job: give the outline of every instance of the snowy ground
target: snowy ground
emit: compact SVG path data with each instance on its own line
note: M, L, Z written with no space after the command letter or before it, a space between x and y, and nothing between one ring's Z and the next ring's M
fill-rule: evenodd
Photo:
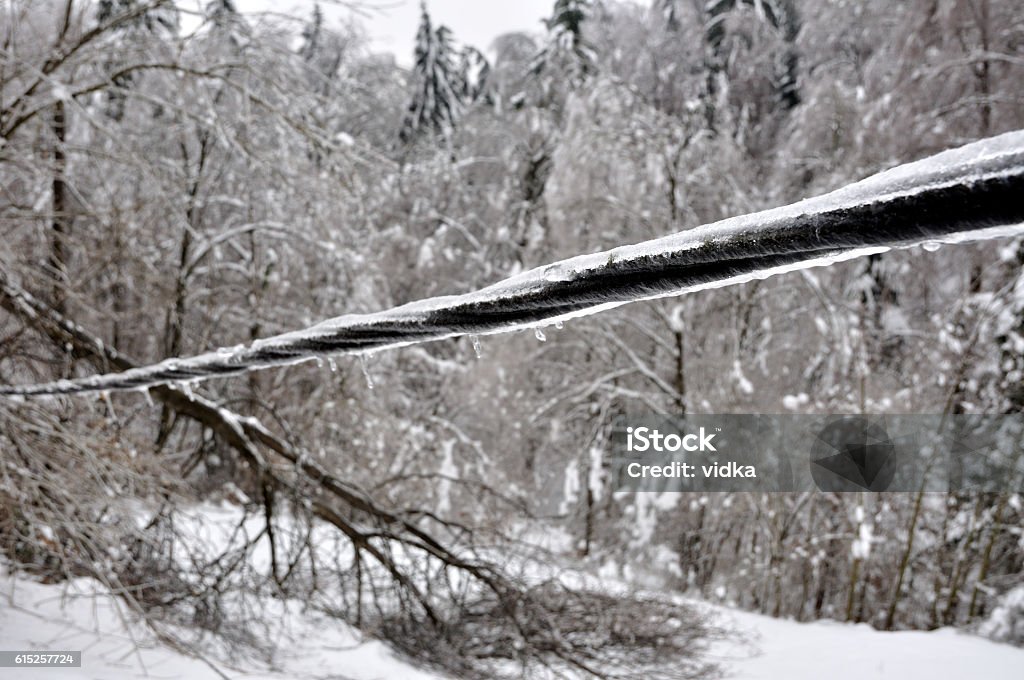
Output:
M827 678L831 680L898 679L926 677L935 680L968 678L1019 679L1024 665L1024 650L954 631L881 633L866 626L826 622L803 624L707 605L720 616L724 627L742 632L748 644L722 643L714 649L714 657L735 680ZM4 573L0 577L0 648L32 650L83 649L82 669L36 670L0 669L0 679L30 677L119 680L132 678L204 680L222 678L210 665L155 642L152 634L140 625L124 625L120 607L83 579L66 585L45 585ZM243 680L263 680L310 677L327 678L438 680L441 676L416 669L396 657L380 642L363 641L343 624L300 612L298 607L285 607L280 620L298 646L278 660L277 670L217 667L228 677Z
M123 623L130 616L116 600L100 593L93 583L83 578L64 585L44 585L3 572L0 576L0 650L82 650L82 668L72 669L20 669L0 668L0 680L31 678L89 680L123 680L146 677L150 680L222 680L224 676L241 680L282 680L286 678L302 678L370 680L382 679L437 680L440 676L418 670L395 657L380 641L361 641L357 633L339 621L301 611L300 605L283 605L275 620L295 646L275 660L277 668L229 668L218 662L219 674L211 665L158 643L145 625Z
M745 631L752 636L752 648L736 649L724 644L716 652L716 658L734 680L763 680L767 679L806 680L907 680L913 678L936 680L982 678L986 680L1020 679L1024 668L1024 650L951 629L943 629L932 632L879 632L864 624L851 625L826 621L799 623L738 611L719 608L727 628Z

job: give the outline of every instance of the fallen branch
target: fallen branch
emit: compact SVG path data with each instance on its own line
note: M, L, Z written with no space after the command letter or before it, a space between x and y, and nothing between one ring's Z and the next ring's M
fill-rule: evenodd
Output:
M400 585L413 595L433 623L439 621L426 597L390 556L371 542L371 537L381 537L419 550L449 566L466 572L497 593L503 594L510 588L488 565L465 559L404 517L380 506L362 489L342 481L314 462L308 454L276 436L254 417L245 417L217 405L202 396L164 384L150 389L150 395L176 412L203 425L234 450L272 488L294 493L303 482L313 482L316 492L303 491L302 495L309 498L315 515L343 532L356 547L375 558ZM30 294L11 284L0 274L0 306L31 324L60 346L70 345L78 355L121 370L130 370L136 365L130 358L111 347ZM260 445L291 464L287 467L300 473L297 478L290 478L277 469L261 452ZM366 527L360 527L347 519L338 509L339 503L365 518Z
M492 662L511 661L525 669L544 669L555 678L570 668L598 678L699 678L713 671L701 657L712 629L697 611L667 603L576 590L554 583L530 586L497 566L459 553L413 523L410 518L431 514L413 511L397 512L380 507L364 490L340 480L311 459L306 452L275 435L254 418L241 416L199 395L166 385L157 385L149 393L178 414L195 420L232 448L258 474L266 502L268 493L302 498L313 515L344 533L354 548L358 590L362 588L362 553L376 561L395 585L382 594L386 602L397 598L400 609L381 609L370 625L402 650L436 667L470 677L503 677ZM0 306L49 338L55 344L97 364L130 371L135 362L33 296L6 281L0 271ZM449 591L433 589L431 580L451 587L450 568L474 580L478 587ZM416 551L427 559L403 561L392 553L396 545ZM638 635L637 622L643 623L643 635ZM360 605L353 615L360 621ZM431 567L417 571L415 564Z

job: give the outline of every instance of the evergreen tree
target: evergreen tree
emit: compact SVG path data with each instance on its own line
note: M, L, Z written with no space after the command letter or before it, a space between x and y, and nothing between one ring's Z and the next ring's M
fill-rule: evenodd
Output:
M322 43L323 23L323 12L318 2L314 7L312 19L303 29L302 34L303 42L299 49L298 53L304 60L308 62L312 61L319 51Z
M324 16L320 5L315 3L311 19L304 26L301 34L302 41L298 48L297 53L310 69L310 74L314 76L315 90L322 96L328 96L328 81L335 79L346 53L346 40L324 23Z
M407 143L424 131L431 131L448 136L454 128L461 106L459 74L454 61L451 32L445 25L433 29L425 3L421 3L422 16L416 39L413 73L413 92L400 133L401 140Z
M221 23L234 20L238 15L238 11L233 0L211 0L207 7L207 12L211 20L215 23Z
M171 2L153 3L151 7L143 9L128 25L134 27L142 28L153 34L164 32L171 34L176 34L179 28L179 21L178 10L172 1ZM97 4L97 19L100 24L104 24L123 14L140 9L140 0L101 0Z
M157 38L163 38L177 35L179 30L179 12L172 2L156 3L149 7L143 7L138 0L101 0L97 5L96 18L99 25L107 24L126 14L137 12L138 14L128 21L123 23L115 33L127 34L131 37L147 42ZM104 115L115 121L121 121L124 116L128 90L136 84L136 75L133 71L121 72L125 61L115 54L105 61L104 66L109 76L112 87L104 92Z
M556 0L551 18L545 21L548 31L548 43L535 59L531 71L537 75L553 68L565 70L570 86L579 86L597 71L595 54L593 48L583 37L583 24L588 18L591 4L590 0Z
M244 38L249 34L249 28L232 0L211 0L206 7L206 14L208 19L217 31L226 36L233 47L238 47L242 45Z
M725 22L728 14L740 4L754 7L759 15L769 24L780 32L786 44L785 52L780 55L776 69L775 88L780 103L788 110L800 103L797 78L800 57L794 45L800 28L798 13L790 0L707 0L705 7L705 29L707 89L709 124L713 124L713 107L711 103L717 90L718 80L728 60L728 56L722 52L726 34ZM665 10L671 27L676 19L674 0L664 0L663 7L672 6L672 12Z
M466 45L460 52L458 75L458 93L463 103L468 105L480 99L484 94L490 72L490 65L484 54L474 47Z
M680 26L680 17L679 19L680 10L679 5L682 0L657 0L655 6L662 13L669 31L677 31Z

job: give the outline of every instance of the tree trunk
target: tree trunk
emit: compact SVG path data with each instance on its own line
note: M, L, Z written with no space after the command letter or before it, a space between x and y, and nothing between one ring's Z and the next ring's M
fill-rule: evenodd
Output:
M884 626L884 630L892 630L898 605L902 595L902 589L912 552L915 535L925 492L923 483L916 496L909 526L907 540L896 575L896 581L891 599L888 608Z
M51 187L52 199L51 246L48 265L53 281L52 298L53 308L62 315L66 313L66 295L68 283L66 243L70 229L67 200L65 143L66 139L66 118L64 101L59 101L55 104L51 125L54 140L52 153L53 163L53 174Z

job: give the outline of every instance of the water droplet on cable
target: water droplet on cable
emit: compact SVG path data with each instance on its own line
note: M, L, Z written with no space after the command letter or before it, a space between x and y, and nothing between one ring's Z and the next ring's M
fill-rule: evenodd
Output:
M368 368L366 356L365 354L360 354L359 358L362 371L366 380L367 386L370 390L374 389L374 383L369 371Z
M941 248L942 244L937 241L927 241L922 244L922 248L926 251L931 252L936 252Z
M546 341L546 336L541 328L537 327L539 328L535 328L535 335L538 340L542 342Z
M109 391L105 390L101 392L101 396L108 410L110 420L117 423L117 417L112 404Z
M482 359L482 347L481 342L479 336L475 335L471 335L471 340L474 351L477 359Z

